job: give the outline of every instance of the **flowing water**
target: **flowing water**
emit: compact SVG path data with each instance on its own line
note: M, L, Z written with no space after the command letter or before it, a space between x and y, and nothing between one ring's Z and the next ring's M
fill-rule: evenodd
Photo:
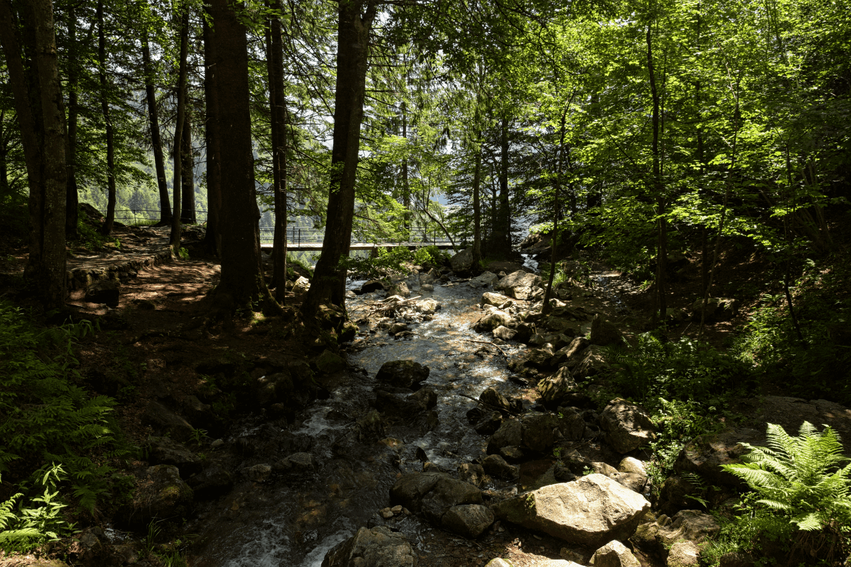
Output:
M492 386L510 396L517 393L505 367L505 355L520 347L494 344L470 328L482 313L477 304L482 294L464 282L436 285L432 296L442 307L431 319L410 326L412 333L401 340L366 325L348 356L355 369L327 400L316 401L299 422L286 430L257 418L246 422L240 434L260 447L245 464L273 463L296 451L309 451L317 462L315 471L305 476L274 478L267 484L240 483L226 500L223 509L206 511L202 519L209 541L195 565L237 567L319 566L328 550L363 526L383 523L376 513L389 505L389 490L401 473L422 470L421 449L430 461L449 472L483 454L487 438L477 435L464 416L484 389ZM402 359L414 360L431 368L426 384L437 392L437 426L387 424L379 436L365 439L354 423L371 410L375 374L384 362ZM414 516L403 516L392 525L406 534L419 555L429 554L435 530ZM377 306L373 294L349 302L350 317L356 321Z

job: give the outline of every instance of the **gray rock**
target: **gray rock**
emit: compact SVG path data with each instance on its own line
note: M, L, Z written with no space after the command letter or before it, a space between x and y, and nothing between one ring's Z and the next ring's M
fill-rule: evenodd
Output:
M687 567L699 565L699 549L695 543L691 541L677 541L671 547L666 562L667 567Z
M470 463L465 463L458 466L458 475L460 480L467 482L477 487L481 487L484 481L485 471L482 465Z
M407 283L404 281L399 281L394 283L393 283L388 291L388 295L397 295L401 297L406 298L410 297L411 293Z
M497 338L505 341L509 341L514 339L517 334L517 331L508 328L504 326L499 326L493 330L493 336Z
M326 555L322 563L322 567L416 567L419 559L404 534L392 531L384 526L378 526L370 529L363 527L359 529L356 535L331 549Z
M537 530L578 545L598 546L615 539L627 539L635 530L641 518L650 508L650 503L640 495L599 474L591 474L572 482L550 485L531 492L508 499L493 506L497 517L533 530Z
M602 429L607 432L607 439L610 445L619 453L624 454L634 450L653 439L655 429L648 414L640 407L617 397L608 404L601 414L600 423Z
M410 360L398 360L383 363L376 376L377 382L388 384L395 387L410 388L414 388L427 379L430 371L429 368L417 362Z
M640 563L630 550L622 543L616 540L613 540L602 547L596 550L591 560L591 564L595 567L641 567Z
M416 472L403 475L396 482L390 491L390 500L391 504L399 504L416 513L421 511L421 503L423 498L433 489L437 482L442 477L452 478L443 473L429 472Z
M474 288L478 288L489 287L495 284L499 279L497 275L489 271L486 271L474 278L469 281L469 285Z
M502 294L491 292L484 292L480 303L482 306L491 305L499 309L504 309L512 305L513 301L512 299Z
M478 504L463 505L453 506L443 515L442 524L444 528L468 538L474 539L480 535L492 525L495 519L492 511L486 506Z
M243 473L247 479L253 482L263 483L267 481L271 475L272 471L272 466L267 464L257 464L243 470Z
M234 483L232 475L227 471L218 465L214 464L188 479L187 483L194 491L196 498L201 499L211 499L216 498L228 492L232 489Z
M315 360L316 367L321 372L327 374L335 374L346 370L347 366L346 361L339 355L327 349L325 349Z
M498 291L503 291L507 295L519 300L525 300L530 298L536 289L540 289L541 280L540 276L523 271L515 271L501 279L495 284L494 288Z
M490 455L483 460L482 465L485 472L495 478L506 480L513 480L519 477L519 468L510 464L500 455Z
M536 388L545 407L553 409L571 400L574 396L576 387L576 383L568 368L565 366L559 369L556 373L542 380L537 384Z
M433 487L421 500L421 510L424 516L435 525L441 525L443 516L451 507L466 504L482 504L481 490L469 483L452 478L447 475L442 475L437 481Z
M394 322L389 328L388 332L392 335L396 335L408 331L408 324L401 322Z
M456 274L461 276L470 275L474 268L473 263L473 252L472 248L468 248L454 255L450 260L450 264L451 268Z
M306 294L310 287L310 283L308 279L304 276L300 276L294 283L291 290L296 298L302 297L305 293Z
M201 463L196 454L191 451L184 445L166 437L152 437L148 438L148 459L151 464L166 464L176 466L180 471L181 477L187 478L201 471L202 467Z
M561 407L558 409L559 421L558 427L564 440L569 441L577 441L581 440L585 433L586 425L581 411L574 407Z
M277 403L283 403L291 401L296 389L292 378L288 373L278 372L264 376L260 376L255 382L254 387L255 402L260 407L267 407Z
M414 304L415 309L420 313L429 315L437 312L441 307L440 303L433 299L421 299Z
M299 473L312 472L316 470L317 466L315 458L311 453L305 452L296 452L277 462L273 467L276 472L287 473Z
M486 313L473 325L474 331L481 332L491 331L499 326L512 327L513 319L508 313L495 309L493 309Z
M479 395L479 401L486 407L490 409L494 409L504 413L510 412L511 408L511 404L507 398L492 387L488 387Z
M606 346L623 342L623 335L616 325L608 321L598 313L594 317L591 325L590 342L595 345Z
M556 416L548 413L532 413L523 416L522 421L522 446L538 453L549 453L556 440L556 432L559 427L559 421Z
M576 365L571 367L574 377L580 379L604 373L610 369L606 354L599 345L592 345L582 351L582 358ZM567 365L570 366L569 360Z
M150 401L141 419L142 425L149 425L159 430L173 438L179 441L185 441L191 438L194 428L183 418L156 401Z
M626 473L638 474L646 477L647 474L645 466L643 462L633 457L624 457L620 462L618 466L618 471Z
M523 428L521 422L517 420L508 420L503 422L498 430L490 437L487 447L487 454L498 454L503 447L514 446L520 446L523 439Z

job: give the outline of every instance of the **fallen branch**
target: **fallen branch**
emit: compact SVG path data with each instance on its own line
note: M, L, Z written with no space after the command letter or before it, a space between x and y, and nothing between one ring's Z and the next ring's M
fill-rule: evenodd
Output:
M469 342L476 343L485 345L492 346L498 350L507 360L508 356L500 347L495 344L491 342L485 341L479 341L471 339L461 339Z

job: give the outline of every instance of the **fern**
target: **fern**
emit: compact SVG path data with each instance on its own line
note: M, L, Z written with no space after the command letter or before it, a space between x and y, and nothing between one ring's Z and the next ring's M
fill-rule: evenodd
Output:
M723 469L742 479L761 496L758 503L770 509L786 514L791 522L803 531L814 531L833 526L848 526L851 522L851 464L841 465L849 460L842 455L842 446L835 431L827 425L821 433L809 422L803 422L798 436L791 436L779 425L767 424L767 447L755 447L748 444L742 444L750 451L744 458L743 464L723 465Z

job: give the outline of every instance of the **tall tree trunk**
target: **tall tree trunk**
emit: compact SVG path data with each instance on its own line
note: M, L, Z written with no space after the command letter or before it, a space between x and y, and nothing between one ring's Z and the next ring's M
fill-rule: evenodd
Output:
M508 119L504 117L501 121L500 150L499 193L496 214L496 221L493 232L493 252L497 257L508 258L511 253L511 225L508 180L509 160Z
M651 148L653 175L652 183L657 207L656 213L658 217L657 252L656 297L653 320L654 326L660 319L664 322L667 308L667 285L666 281L667 267L667 237L666 202L661 172L661 158L659 148L660 126L660 97L657 89L652 46L652 22L648 24L646 36L648 69L652 103L652 127L653 135Z
M106 146L107 152L107 184L108 202L104 225L100 228L103 234L108 235L112 233L115 215L116 197L114 142L114 132L109 105L109 87L106 66L106 41L104 27L103 1L99 0L96 9L98 24L98 55L101 104L101 109L105 125Z
M273 278L271 287L275 288L277 298L283 302L285 298L287 267L287 191L286 168L286 103L284 85L282 26L280 20L281 0L269 0L267 5L275 11L270 20L267 62L269 79L272 132L273 184L275 216L275 224L273 250Z
M194 161L192 143L191 139L192 135L191 126L191 113L186 111L182 136L182 164L181 168L182 172L182 201L181 222L185 224L195 224L197 220L196 217L194 175Z
M411 208L412 203L409 176L409 162L407 154L407 145L406 150L402 163L402 172L401 170L402 181L403 205L405 209L404 216L403 229L409 232L412 228L412 220L413 214ZM402 137L407 141L407 106L405 101L401 102L402 122ZM412 238L409 234L408 238Z
M46 308L59 308L64 305L66 289L65 209L66 205L67 176L65 152L65 118L59 77L52 4L50 0L30 0L20 6L21 28L10 0L0 0L0 39L6 59L16 110L20 124L30 190L29 203L30 229L29 257L24 276L33 285ZM24 51L17 35L21 30L29 67L24 67Z
M205 79L204 84L206 117L205 122L205 132L207 147L207 224L203 246L206 252L217 256L221 256L220 210L221 206L221 198L220 137L218 125L218 93L216 85L215 50L215 44L213 40L213 31L209 26L205 17L203 18Z
M480 268L482 257L481 246L482 242L480 188L481 183L482 153L481 145L477 139L475 147L475 158L473 182L472 187L473 209L473 246L472 255L474 269L478 271Z
M256 198L251 127L246 30L234 11L234 5L227 0L211 0L210 7L214 29L213 40L216 57L214 64L217 68L216 81L218 96L219 131L223 140L228 140L228 150L221 153L222 206L221 211L222 233L221 281L216 293L230 294L236 306L247 306L253 301L269 296L261 269L259 230L260 214Z
M68 93L68 122L66 152L67 172L66 199L66 216L65 229L66 239L74 241L77 237L78 211L79 199L76 178L76 152L78 117L78 61L76 33L77 29L76 6L72 2L68 9L68 73L67 87Z
M550 302L557 265L557 248L559 236L559 227L558 223L561 215L560 211L561 201L561 182L563 167L563 160L565 144L566 116L569 108L569 104L564 110L560 122L560 137L557 162L557 169L555 179L553 226L551 241L551 254L550 271L547 283L542 311L544 315L548 314L551 309Z
M335 96L334 126L327 222L321 255L316 267L312 284L304 300L302 310L305 315L313 317L319 305L327 303L345 307L345 286L346 270L341 265L341 259L348 254L351 241L355 195L355 184L363 109L370 31L376 12L376 0L340 0L338 6L337 70Z
M162 143L156 101L156 92L154 82L154 73L151 59L147 32L145 32L142 48L145 82L145 86L152 146L154 156L155 168L160 200L160 216L159 225L166 226L171 224L172 215L165 171L165 162L163 154Z
M182 160L181 156L182 138L185 117L188 45L189 7L184 7L184 13L181 18L180 28L180 48L177 93L177 115L175 121L175 128L173 148L173 207L170 240L170 245L174 254L179 257L180 253L181 233L181 206Z

